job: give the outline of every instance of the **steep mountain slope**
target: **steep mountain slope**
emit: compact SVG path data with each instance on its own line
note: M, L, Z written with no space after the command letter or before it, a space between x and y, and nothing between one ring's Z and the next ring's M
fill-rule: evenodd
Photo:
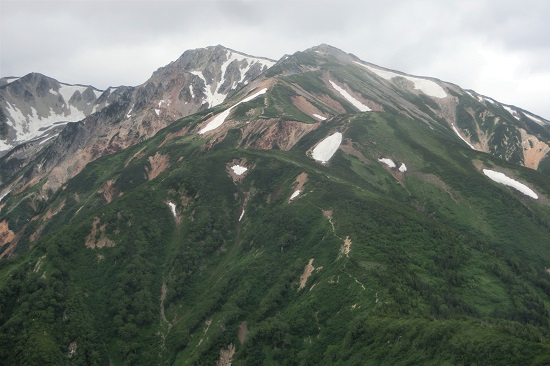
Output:
M12 161L5 159L0 164L2 168L8 167L12 170L1 169L2 182L13 178L18 168L32 169L24 179L18 181L18 189L41 179L47 176L47 189L56 189L68 179L76 174L89 162L97 158L120 150L151 137L159 130L179 118L216 105L255 78L275 61L253 57L219 46L202 49L187 51L176 61L156 71L148 81L138 87L121 87L116 90L116 96L109 101L108 107L92 115L81 123L69 126L40 154L33 156L35 163L29 167L17 157Z
M107 103L107 97L114 89L107 90L102 98L104 92L91 86L73 85L61 83L56 80L37 73L32 73L20 78L0 78L0 153L5 153L15 146L34 139L54 136L51 132L54 127L81 120L92 113L102 109Z
M383 78L380 69L326 45L286 57L212 108L205 109L206 92L196 113L173 122L149 139L93 160L54 191L49 174L22 189L14 190L0 200L0 364L169 364L298 364L325 365L386 364L546 364L550 362L550 252L550 180L540 172L469 147L463 139L478 148L459 123L448 120L468 102L477 108L484 106L459 87L429 78ZM62 144L84 146L84 128L127 115L137 90L127 87L124 98L78 124L69 124L41 157L46 162L63 153ZM488 113L499 113L499 122L509 121L496 103ZM137 109L157 116L153 101ZM541 119L541 139L547 129ZM520 126L514 117L509 126Z
M490 153L505 160L547 172L550 132L550 123L519 108L503 105L495 101L464 90L455 85L430 78L416 77L387 70L364 62L329 46L323 45L283 59L266 74L271 77L268 84L273 86L269 94L287 104L271 111L267 108L263 117L270 116L279 123L290 120L312 123L346 112L371 110L396 112L407 117L422 120L437 131L455 139L460 139L473 149ZM266 133L266 137L277 128L262 121L260 127L272 126ZM242 121L254 120L256 116L238 116ZM303 128L304 124L298 124L290 133ZM243 133L253 132L248 126ZM263 86L258 82L258 88Z

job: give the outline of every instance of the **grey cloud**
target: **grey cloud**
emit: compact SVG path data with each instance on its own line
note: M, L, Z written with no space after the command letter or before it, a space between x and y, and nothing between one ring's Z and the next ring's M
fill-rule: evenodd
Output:
M493 86L520 83L522 78L530 82L534 75L550 78L550 43L547 36L550 30L546 15L550 13L550 3L544 0L497 0L475 1L471 0L367 1L145 1L49 1L2 1L0 36L0 75L21 75L35 70L67 82L79 82L105 87L111 84L135 85L146 80L155 69L175 59L187 49L220 44L251 54L277 59L284 55L322 43L331 44L370 62L402 71L432 76L464 86L492 90ZM482 86L484 65L479 47L494 47L499 57L521 57L521 68L497 81ZM496 99L502 98L510 103L526 101L527 105L518 105L550 119L550 95L546 95L546 104L540 94L545 91L550 94L550 86L529 98L525 89L520 96L515 90L497 90Z

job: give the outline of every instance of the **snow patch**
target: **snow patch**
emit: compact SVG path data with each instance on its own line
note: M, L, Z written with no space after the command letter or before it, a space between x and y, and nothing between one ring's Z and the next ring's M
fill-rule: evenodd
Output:
M333 87L335 89L349 102L355 107L362 112L372 111L371 110L368 106L367 106L363 104L352 96L345 90L337 85L337 84L330 80L329 81Z
M505 105L502 105L502 107L512 115L515 119L520 120L520 117L517 112L510 107Z
M312 154L313 159L322 163L327 163L338 149L342 141L342 134L339 132L337 132L327 137L323 140L313 149Z
M177 220L176 206L173 202L169 201L167 203L170 208L171 211L175 219L176 218Z
M16 78L7 78L5 79L6 83L7 84L11 83L19 79L19 77L14 77Z
M193 86L191 85L189 85L190 93L192 98L194 99L195 97L193 90Z
M405 172L407 171L407 168L405 164L403 163L402 163L399 168L399 171L404 173Z
M126 116L126 118L130 118L132 117L131 113L133 109L134 104L133 106L132 104L132 106L128 112Z
M71 85L61 84L61 86L58 91L58 93L62 96L66 103L68 105L69 101L74 94L78 91L78 92L83 93L87 88L87 87L75 85Z
M391 168L396 168L396 164L391 159L387 158L379 158L378 161L386 165Z
M41 141L40 141L39 145L43 144L49 140L54 138L58 136L60 134L56 134L54 135L49 137Z
M225 94L218 93L218 89L212 92L212 85L208 84L202 72L196 71L191 71L192 74L197 76L203 81L204 85L204 89L203 91L206 97L202 104L208 103L209 109L223 102L226 97Z
M299 196L299 194L302 192L299 190L297 190L293 192L290 198L290 200L292 200Z
M355 61L353 62L357 64L366 68L377 75L387 80L390 80L397 77L402 77L414 83L415 88L421 91L425 94L434 97L438 98L442 98L447 97L447 94L443 88L434 81L423 78L399 74L386 70L378 69Z
M455 126L456 125L452 124L452 127L457 136L468 145L471 149L476 150L473 145L469 142L460 134L458 130Z
M154 110L158 117L160 114L160 109L155 108Z
M242 219L245 213L245 210L243 209L238 221L240 222Z
M4 198L5 197L12 191L8 190L0 195L0 203Z
M472 93L466 90L464 91L471 97L475 99L477 99Z
M318 119L323 121L327 119L326 117L319 115L314 113L313 115L312 113L312 116Z
M240 165L235 165L230 168L234 171L234 173L237 175L241 175L249 169Z
M215 129L221 126L225 121L225 120L229 115L232 109L241 104L249 101L263 94L267 91L267 88L264 88L259 91L242 100L219 114L212 120L203 128L199 132L199 134L203 134L207 132Z
M43 117L38 115L37 109L31 107L31 114L25 114L15 106L6 101L6 111L8 114L7 124L15 128L16 132L15 141L12 146L4 141L0 141L0 151L8 150L21 143L34 139L43 135L48 130L60 124L59 122L74 122L79 121L85 118L84 113L73 106L69 106L69 111L61 114L56 114L51 107L48 116Z
M524 112L524 113L528 118L537 123L541 125L547 124L546 123L546 122L538 118L533 115Z
M483 173L495 182L500 183L504 185L509 186L534 199L538 199L538 195L535 192L525 185L509 177L502 173L487 169L483 169Z

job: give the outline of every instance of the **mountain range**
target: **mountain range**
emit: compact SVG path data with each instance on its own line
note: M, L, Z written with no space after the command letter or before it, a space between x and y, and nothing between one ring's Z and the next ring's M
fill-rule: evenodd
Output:
M38 73L0 79L0 183L0 364L218 364L392 364L549 364L550 246L550 122L530 112L435 78L415 76L374 65L330 46L321 45L274 60L251 56L219 46L187 51L179 59L155 71L149 80L135 87L122 86L101 91L93 87L64 84Z

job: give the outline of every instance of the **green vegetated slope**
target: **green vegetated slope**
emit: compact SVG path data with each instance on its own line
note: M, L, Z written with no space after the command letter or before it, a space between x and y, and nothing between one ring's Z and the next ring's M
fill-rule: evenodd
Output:
M241 149L238 129L207 151L198 135L174 137L173 133L205 118L200 115L182 119L146 142L92 163L46 202L50 208L63 207L41 228L43 212L24 203L12 206L10 222L27 225L19 255L0 262L0 364L135 365L212 365L221 360L232 360L232 365L377 365L448 364L509 365L550 364L549 315L550 219L548 179L538 173L465 148L432 131L426 124L390 113L340 114L300 140L290 151ZM324 166L307 155L311 148L335 130L344 133L343 145ZM533 188L540 195L537 201L511 188L492 182L480 171L481 167L503 171ZM388 158L407 167L406 173L387 167L377 159ZM234 164L248 167L244 175L231 175ZM39 229L42 235L33 242L31 235ZM32 222L31 209L42 213ZM301 194L289 200L299 186Z

